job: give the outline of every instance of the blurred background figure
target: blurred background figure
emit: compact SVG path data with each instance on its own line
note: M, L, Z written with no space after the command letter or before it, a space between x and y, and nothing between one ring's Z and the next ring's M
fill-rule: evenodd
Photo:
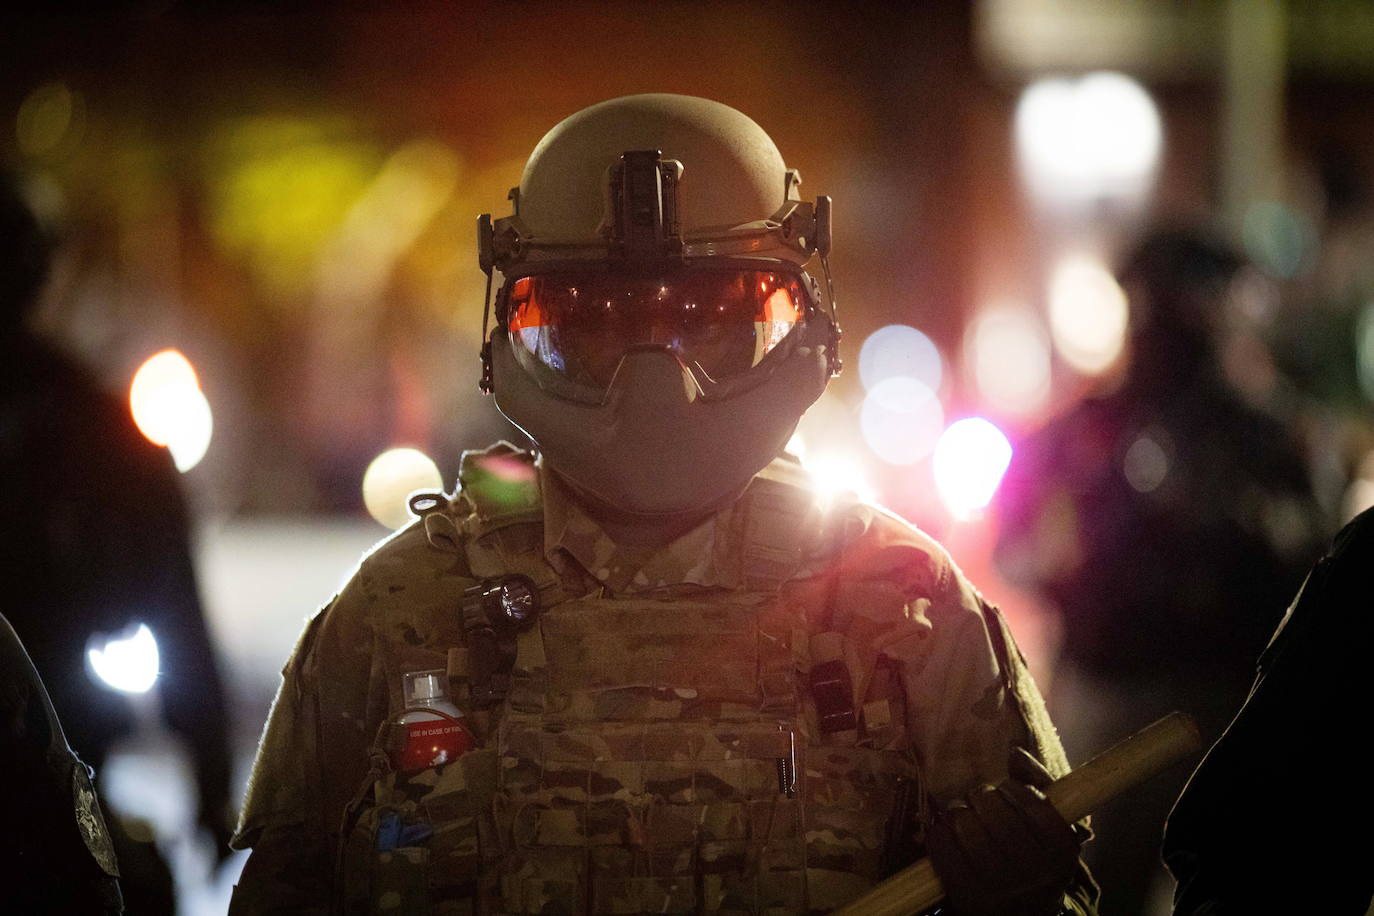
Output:
M1325 141L1302 163L1315 220L1299 226L1305 241L1301 257L1307 269L1286 281L1283 302L1274 322L1275 365L1290 383L1291 400L1297 406L1311 454L1317 494L1328 514L1344 523L1374 502L1374 414L1369 407L1374 395L1374 258L1374 194L1368 166L1370 153L1347 142Z
M14 176L5 175L0 187L0 444L0 552L6 563L6 613L47 686L73 749L99 773L114 745L139 730L157 729L160 717L185 743L193 760L198 799L198 823L210 833L218 857L226 856L230 809L226 709L218 667L202 612L191 558L187 512L170 455L141 436L124 404L104 391L88 371L26 327L48 274L53 241L32 213ZM172 877L144 832L126 833L115 816L110 819L125 870L124 893L132 913L174 912Z
M1282 422L1246 404L1225 373L1220 345L1245 293L1246 265L1234 251L1198 229L1162 228L1147 235L1127 258L1119 274L1132 314L1124 374L1113 391L1087 398L1023 443L1002 487L1002 526L995 556L1008 577L1040 592L1063 617L1056 695L1071 759L1079 760L1175 708L1197 716L1206 740L1215 740L1245 694L1257 655L1325 536L1301 449ZM1158 855L1163 821L1187 771L1160 779L1094 817L1097 839L1086 852L1103 889L1103 912L1124 915L1143 913L1164 874Z
M6 801L6 817L0 828L0 882L8 911L38 914L88 913L115 916L123 911L115 853L85 765L69 747L41 680L9 622L0 614L0 735L4 746L0 756L0 783L13 789Z
M1338 535L1331 550L1314 568L1258 662L1259 673L1246 703L1198 768L1169 817L1163 855L1177 882L1176 916L1215 913L1321 912L1335 916L1359 916L1369 910L1374 889L1369 835L1360 828L1374 817L1374 802L1365 790L1343 791L1339 774L1361 771L1366 759L1364 722L1368 719L1367 649L1371 636L1369 568L1374 559L1374 510L1365 510Z

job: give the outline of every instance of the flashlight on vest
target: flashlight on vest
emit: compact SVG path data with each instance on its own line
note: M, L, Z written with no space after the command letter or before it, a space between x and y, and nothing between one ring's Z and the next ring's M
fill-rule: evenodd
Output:
M483 580L464 590L460 604L461 619L470 660L470 699L475 708L486 709L501 701L509 693L511 673L516 659L516 634L533 624L541 605L538 587L532 579L519 573Z
M481 626L483 622L498 632L508 633L526 629L537 617L541 604L538 587L530 577L518 574L484 580L464 591L462 603L465 628L472 629Z

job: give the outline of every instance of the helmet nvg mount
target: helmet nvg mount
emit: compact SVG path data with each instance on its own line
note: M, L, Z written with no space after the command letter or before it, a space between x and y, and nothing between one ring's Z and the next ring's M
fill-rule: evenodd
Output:
M583 494L620 512L641 516L673 516L711 508L730 499L785 446L801 416L839 370L839 331L829 290L830 199L803 202L796 195L800 175L787 167L769 136L747 116L721 103L687 96L652 94L617 98L580 111L558 124L537 144L511 197L514 213L503 219L479 218L479 260L490 284L494 269L503 275L490 339L484 327L482 391L495 394L498 409L533 440L548 466ZM818 256L826 279L828 308L804 264Z

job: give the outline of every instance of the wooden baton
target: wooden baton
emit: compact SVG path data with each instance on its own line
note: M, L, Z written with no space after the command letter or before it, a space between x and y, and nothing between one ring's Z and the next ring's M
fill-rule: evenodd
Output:
M1195 720L1183 713L1175 711L1114 745L1052 783L1045 791L1048 799L1065 820L1072 822L1090 814L1105 802L1200 749L1201 739ZM944 896L943 885L927 857L906 868L876 886L860 898L835 911L836 916L910 916L937 904Z

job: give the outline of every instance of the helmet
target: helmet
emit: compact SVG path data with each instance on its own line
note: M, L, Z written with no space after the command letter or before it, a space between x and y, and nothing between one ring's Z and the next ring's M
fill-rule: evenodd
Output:
M803 267L817 253L824 266L831 232L829 198L806 203L797 198L798 173L787 168L769 136L747 116L713 100L652 93L613 99L576 113L553 128L536 146L512 195L514 213L502 219L479 218L479 259L487 275L502 273L494 329L483 347L483 390L494 394L498 409L531 438L550 467L582 493L616 510L640 516L678 515L724 503L785 447L800 418L839 367L834 309L823 310L819 286Z

